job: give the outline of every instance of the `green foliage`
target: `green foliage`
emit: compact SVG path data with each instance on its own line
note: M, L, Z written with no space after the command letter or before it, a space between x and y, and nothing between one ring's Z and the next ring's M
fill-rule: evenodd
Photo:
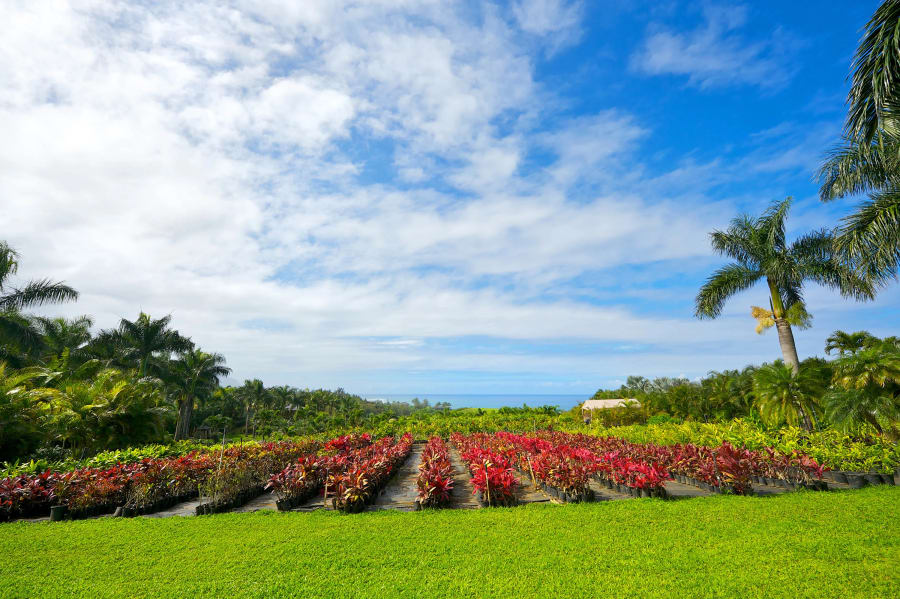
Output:
M834 388L825 395L825 404L831 421L843 430L857 430L870 424L879 433L884 432L884 428L900 420L900 349L892 343L874 343L869 347L843 355L834 362Z
M28 317L22 311L28 308L47 304L77 300L78 293L67 285L47 279L33 280L18 288L10 286L10 278L17 273L19 265L19 254L4 241L0 241L0 359L15 366L25 365L28 360L26 353L41 351L44 347L44 339Z
M890 597L900 585L900 521L894 516L900 496L899 488L882 487L844 493L799 492L764 498L721 496L683 501L642 500L470 510L428 510L406 513L389 510L362 514L265 512L182 518L100 519L48 524L13 523L0 525L0 569L4 574L0 597L267 597L520 597L744 597Z
M796 376L791 368L779 362L759 368L754 375L754 388L760 413L768 424L775 426L785 423L793 427L800 423L808 430L813 429L813 420L820 411L819 400L823 393L826 385L815 368L801 367Z
M825 201L866 192L870 196L856 211L843 219L837 233L835 246L841 261L857 269L860 276L879 285L885 285L895 277L900 259L900 92L900 0L884 0L867 24L852 65L852 84L848 97L849 108L845 125L843 143L832 151L820 170L820 198Z
M810 432L797 427L783 427L769 431L748 420L737 419L729 422L719 423L691 422L607 428L593 428L586 431L596 435L619 437L632 442L668 445L679 443L692 443L697 445L716 446L726 441L735 446L756 450L771 447L787 454L797 449L832 469L852 471L870 471L891 472L900 466L900 445L882 436L859 436L832 429ZM585 432L582 427L567 425L559 428L571 432Z

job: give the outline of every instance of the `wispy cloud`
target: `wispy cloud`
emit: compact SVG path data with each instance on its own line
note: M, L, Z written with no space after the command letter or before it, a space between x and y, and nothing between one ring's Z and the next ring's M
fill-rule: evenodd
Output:
M785 56L792 48L785 35L777 28L767 40L753 40L741 34L740 29L747 21L747 6L705 5L703 9L704 24L692 31L674 31L659 24L651 26L641 46L631 57L630 64L632 69L643 74L687 76L689 84L705 89L736 85L752 85L767 89L776 89L786 84L792 75Z
M662 374L681 372L707 359L712 369L746 357L770 341L746 340L743 314L723 324L697 323L670 290L655 286L660 277L694 276L711 261L705 232L726 222L735 209L733 197L709 197L716 185L802 169L817 140L789 127L751 141L759 159L753 169L739 157L722 156L707 162L681 154L659 169L646 166L646 145L655 145L656 124L627 106L596 105L574 114L540 82L537 65L553 45L579 39L586 3L521 1L511 7L441 2L310 2L201 2L190 4L138 4L127 2L23 3L7 9L0 35L0 204L4 236L23 253L23 274L64 278L83 293L79 303L49 310L96 314L103 328L142 309L153 314L174 313L176 325L206 348L225 353L238 378L257 375L272 383L358 386L393 375L397 391L409 373L462 371L517 373L525 380L568 372L582 381L625 374L652 360ZM683 73L703 87L779 76L768 41L759 49L737 35L742 17L711 11L706 26L690 33L668 32L672 49L724 51L725 61L757 64L735 80L711 65ZM598 354L550 356L541 347L574 342L604 345ZM492 340L482 352L447 341L475 336ZM511 339L526 346L508 354L498 350ZM659 73L690 61L672 59ZM766 145L785 147L784 156L766 150ZM624 344L648 349L621 353Z

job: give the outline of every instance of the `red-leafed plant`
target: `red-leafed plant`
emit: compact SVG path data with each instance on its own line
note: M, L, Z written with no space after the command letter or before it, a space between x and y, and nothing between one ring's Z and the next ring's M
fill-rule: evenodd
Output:
M420 472L417 481L418 497L419 505L423 507L440 507L448 505L451 499L451 493L453 486L453 471L447 447L443 440L436 436L430 439L423 450L421 463L419 467Z

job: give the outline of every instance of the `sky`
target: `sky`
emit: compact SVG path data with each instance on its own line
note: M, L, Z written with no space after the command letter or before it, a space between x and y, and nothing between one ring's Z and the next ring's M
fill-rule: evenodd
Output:
M726 262L710 250L708 234L742 212L759 213L772 201L794 196L790 235L837 224L859 199L820 204L814 174L826 151L840 139L849 66L861 29L877 5L875 1L804 3L516 0L509 2L274 0L196 2L10 1L0 3L0 236L21 252L20 277L62 279L82 293L78 303L43 308L43 314L95 316L97 329L115 326L122 317L173 315L173 325L203 349L225 354L235 382L258 377L270 385L336 388L368 394L588 394L600 387L617 387L630 374L695 377L780 357L774 331L757 336L749 307L768 304L763 285L734 297L718 320L698 321L692 303L706 276ZM835 328L898 335L900 292L895 282L873 302L857 303L814 285L805 292L814 328L795 332L800 356L823 355L824 340Z

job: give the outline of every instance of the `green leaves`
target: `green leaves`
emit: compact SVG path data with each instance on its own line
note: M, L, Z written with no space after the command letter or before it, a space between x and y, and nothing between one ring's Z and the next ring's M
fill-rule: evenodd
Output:
M741 291L749 288L759 280L764 274L760 271L738 263L733 263L719 269L710 277L700 290L695 301L696 308L695 315L700 318L715 318L720 314L727 299Z
M791 368L779 362L758 368L754 376L754 388L761 415L769 424L776 425L785 422L792 427L804 423L808 429L810 424L807 418L819 411L818 400L824 391L824 382L813 369L802 366L795 377Z
M831 153L817 175L821 183L820 198L824 201L864 192L871 193L869 200L860 205L855 213L843 219L838 231L835 246L842 264L856 271L856 278L867 283L872 287L865 295L871 298L877 286L885 284L897 274L897 266L900 261L900 91L900 0L885 0L867 24L852 66L853 72L852 84L848 99L849 109L845 126L845 142Z
M885 115L890 113L891 105L897 101L900 88L900 0L885 0L876 11L868 23L852 65L853 74L851 87L848 97L849 109L845 126L847 136L860 139L867 143L875 139L884 126Z

